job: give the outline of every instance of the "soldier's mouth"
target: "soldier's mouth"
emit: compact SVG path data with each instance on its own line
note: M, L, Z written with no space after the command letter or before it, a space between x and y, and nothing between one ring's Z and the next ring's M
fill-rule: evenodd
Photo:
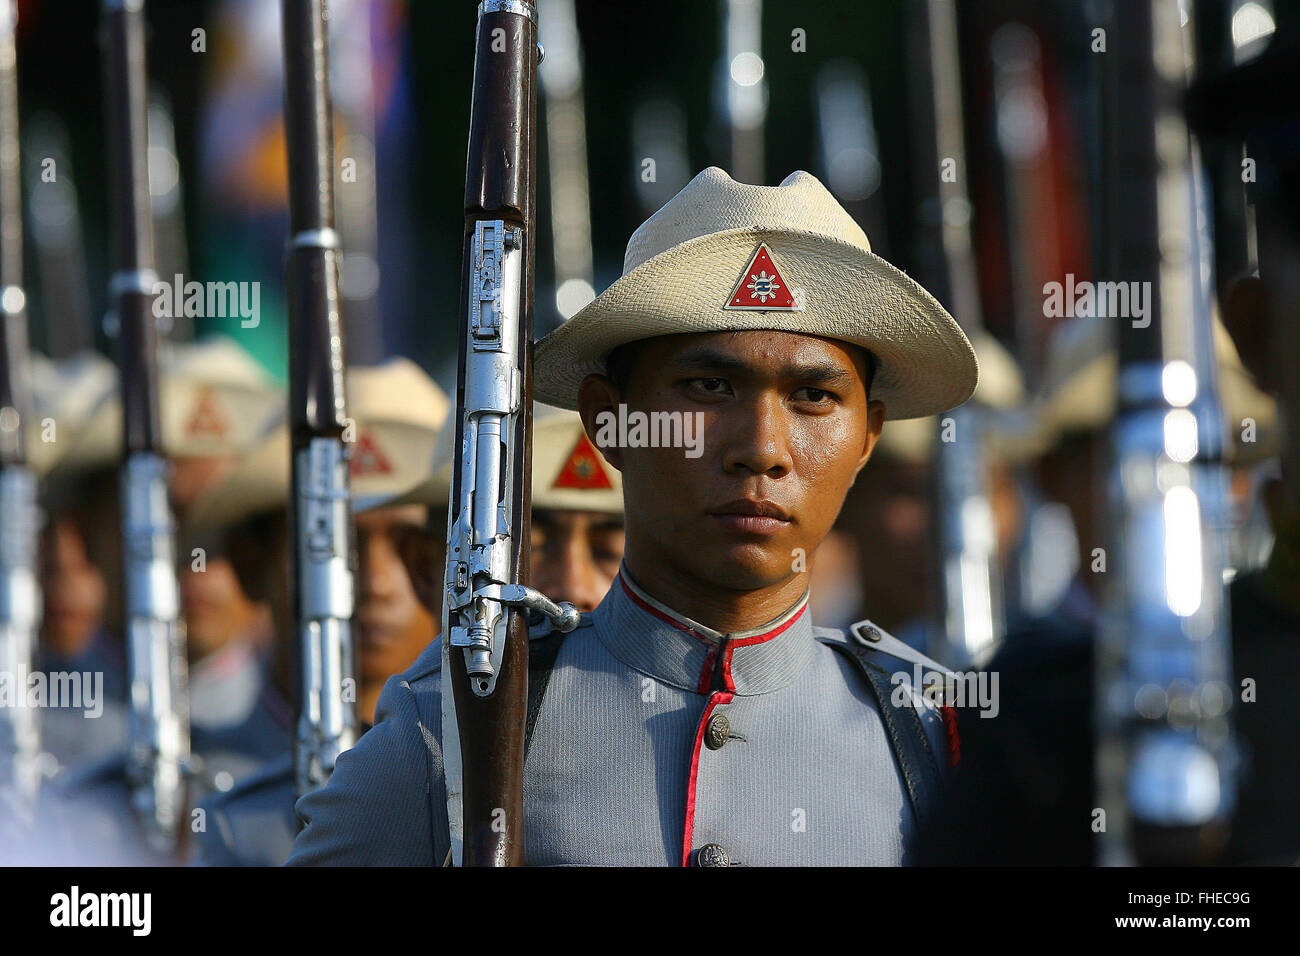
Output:
M378 647L392 642L398 631L394 628L371 624L360 624L357 629L357 639L361 645L369 647Z
M725 529L737 532L764 535L778 533L791 525L792 521L788 514L776 503L766 499L742 498L719 506L709 511L709 515Z

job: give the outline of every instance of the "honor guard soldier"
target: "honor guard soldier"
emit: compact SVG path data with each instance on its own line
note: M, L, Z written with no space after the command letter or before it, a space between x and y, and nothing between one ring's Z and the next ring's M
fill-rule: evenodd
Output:
M187 702L195 763L194 794L229 787L290 746L290 713L283 699L270 685L260 653L269 625L269 610L263 603L250 600L240 587L228 558L218 549L202 548L182 551L179 597L185 617L190 676ZM197 343L173 345L161 360L160 400L162 449L172 467L169 491L182 517L198 497L244 457L285 401L271 377L231 340L216 336ZM104 862L133 861L132 827L123 827L127 796L124 756L119 746L86 754L87 761L60 780L51 809L65 820L74 859ZM121 433L122 413L119 389L107 390L54 468L50 484L57 488L63 475L99 468L119 455L116 436ZM117 512L116 482L106 476L96 488L95 509L115 520ZM108 584L110 597L118 591L116 584Z
M352 491L359 508L357 518L361 552L372 556L363 562L358 620L363 629L358 648L362 727L373 723L375 702L383 683L396 670L407 668L437 633L437 623L427 614L411 614L410 605L419 577L434 574L442 556L448 472L445 467L398 498L387 497L394 487L411 484L411 466L419 465L405 457L406 465L385 476L359 469L353 476ZM570 412L538 409L537 458L534 463L534 525L547 528L545 544L534 535L535 554L544 549L551 555L537 569L537 578L546 580L561 599L579 601L593 587L603 594L616 572L622 553L622 503L619 476L589 443L578 416ZM293 810L295 798L292 762L287 755L229 792L216 795L206 805L205 829L197 835L202 862L208 865L281 865L289 856L299 826ZM369 404L358 380L369 370L355 370L351 376L350 402L376 450L411 438L416 422L365 422ZM375 654L373 648L382 642L365 640L366 621L381 618L391 622L403 606L408 609L401 619L413 622L404 631L428 633L424 641L402 640L393 649L407 658L395 667L390 654ZM430 542L431 560L405 564L390 529L400 527L407 539L418 534ZM225 503L239 507L243 470L199 507L210 514ZM397 392L411 414L429 406L408 388ZM411 506L427 506L431 521L411 527ZM452 445L443 431L433 460L444 460Z
M375 704L386 678L405 669L437 635L437 621L419 599L415 582L434 573L441 561L446 504L445 482L440 495L431 483L423 484L424 495L403 494L426 479L446 451L436 441L447 416L448 398L412 361L398 358L376 367L354 367L346 371L347 401L356 428L351 436L350 490L356 525L359 566L355 620L358 669L354 696L362 729L372 723ZM213 536L222 531L234 546L260 518L276 519L274 532L254 539L259 555L236 561L251 590L267 590L267 580L287 561L284 516L290 489L288 430L281 422L229 477L197 502L187 533ZM293 757L288 746L259 772L228 792L216 794L203 806L204 819L196 834L201 861L209 865L279 865L287 859L299 824L294 816L295 784ZM292 631L283 600L277 614L282 635Z
M74 454L86 444L84 433L93 413L116 389L117 372L111 361L90 349L54 362L36 361L33 370L36 427L27 429L28 460L43 483L41 505L47 517L41 533L40 585L44 603L35 671L102 676L102 713L96 720L84 720L80 709L50 708L41 715L41 748L52 758L45 769L51 774L118 750L125 744L127 729L125 651L116 630L115 599L118 562L113 446L105 445L101 456Z
M1104 489L1116 406L1117 359L1112 319L1077 317L1058 327L1048 342L1043 383L1030 404L1032 419L1030 446L1037 449L1039 482L1045 497L1068 508L1077 555L1051 555L1055 561L1068 560L1072 573L1050 575L1058 584L1040 614L1014 627L988 668L999 673L1002 707L998 721L969 721L963 735L963 770L955 776L935 825L917 843L917 862L923 865L1089 865L1093 860L1092 829L1076 822L1088 819L1096 801L1090 723L1095 647L1110 531L1098 522L1100 489ZM1231 462L1239 468L1277 450L1276 409L1271 399L1253 386L1225 329L1216 319L1213 330L1219 390L1228 433L1237 440L1226 448ZM1241 443L1241 424L1246 419L1259 423L1258 444Z
M883 651L925 660L866 621L854 626L854 636L814 627L807 609L808 568L888 418L915 418L951 408L972 395L978 375L975 353L955 322L917 283L873 253L863 232L815 177L798 171L777 187L747 186L710 167L632 234L621 279L536 347L535 386L539 400L580 410L588 434L623 477L627 549L620 573L596 609L571 634L550 633L531 642L528 747L524 766L525 860L532 865L897 864L950 759L945 724ZM304 821L291 864L441 864L453 856L445 793L441 655L435 649L386 686L372 731L339 760L329 784L297 804ZM679 420L677 439L645 427Z

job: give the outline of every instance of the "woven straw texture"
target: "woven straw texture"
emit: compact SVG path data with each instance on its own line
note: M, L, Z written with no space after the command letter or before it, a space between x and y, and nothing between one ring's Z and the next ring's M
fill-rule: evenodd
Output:
M628 243L624 275L582 311L538 343L535 367L536 398L561 407L576 408L578 386L586 375L603 372L607 354L620 344L661 335L751 330L773 330L815 335L855 343L872 351L880 360L871 396L885 402L887 419L913 418L947 410L971 397L979 373L975 353L954 319L920 285L870 250L866 236L815 177L796 171L778 188L735 184L721 169L706 169L636 231ZM767 243L775 263L802 309L794 312L733 311L722 308L760 242Z

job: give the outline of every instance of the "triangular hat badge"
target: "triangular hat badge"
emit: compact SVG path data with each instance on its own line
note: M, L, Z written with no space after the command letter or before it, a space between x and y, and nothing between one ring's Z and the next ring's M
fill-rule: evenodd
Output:
M610 490L613 486L600 461L598 454L584 432L574 446L552 487L583 490Z
M211 388L203 388L199 394L185 428L186 435L190 437L206 436L220 438L225 438L229 428L226 417L221 413L215 396Z
M796 301L792 291L774 262L768 246L764 243L759 245L732 291L724 309L754 311L797 311L802 308Z
M360 436L351 461L350 474L354 477L389 473L393 470L390 462L380 449L371 432L367 431Z

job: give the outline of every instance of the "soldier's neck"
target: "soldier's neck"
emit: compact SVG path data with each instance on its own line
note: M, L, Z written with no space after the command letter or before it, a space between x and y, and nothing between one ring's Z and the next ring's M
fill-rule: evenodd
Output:
M684 569L676 568L666 562L640 562L629 553L624 559L624 572L636 586L676 613L724 634L757 629L780 617L801 599L808 587L808 573L798 573L769 587L747 590L726 588L704 580Z
M381 695L385 680L369 682L364 682L360 685L357 698L357 713L358 719L362 724L370 725L374 723L378 700Z

